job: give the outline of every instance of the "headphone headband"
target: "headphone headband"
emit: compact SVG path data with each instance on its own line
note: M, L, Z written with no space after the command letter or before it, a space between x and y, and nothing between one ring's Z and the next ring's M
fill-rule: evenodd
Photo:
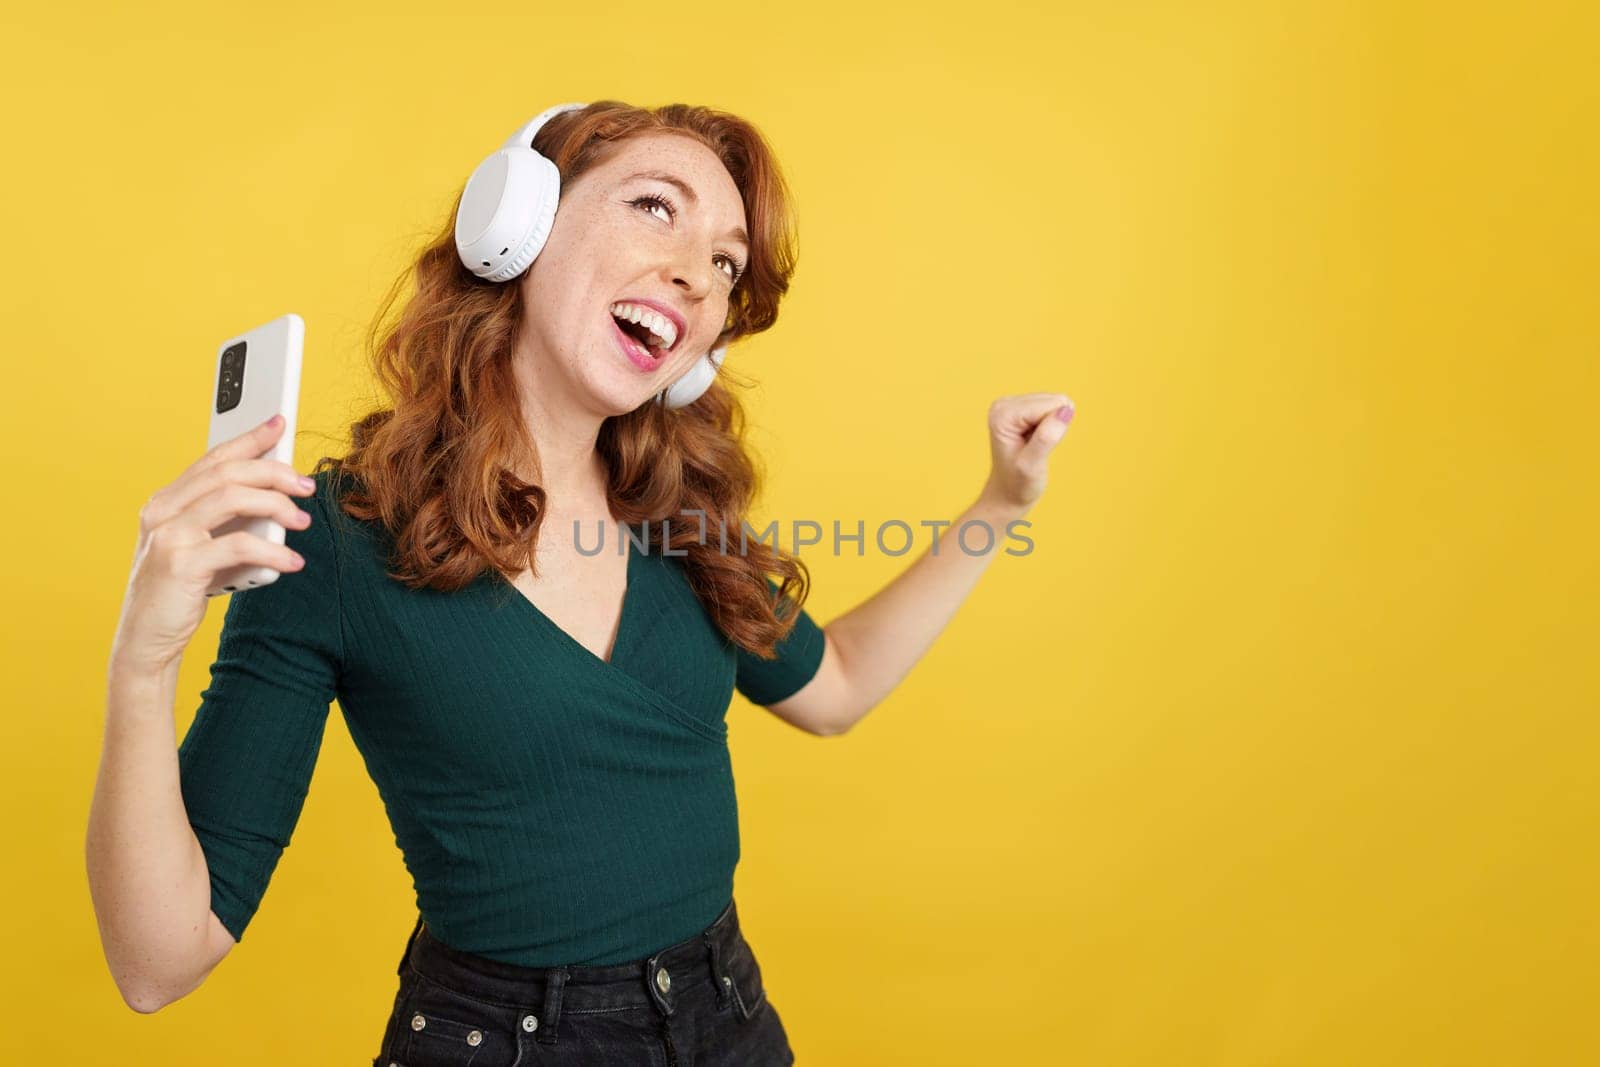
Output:
M558 114L587 107L588 103L567 103L550 107L524 125L501 146L505 148L519 147L531 149L533 142L543 125Z

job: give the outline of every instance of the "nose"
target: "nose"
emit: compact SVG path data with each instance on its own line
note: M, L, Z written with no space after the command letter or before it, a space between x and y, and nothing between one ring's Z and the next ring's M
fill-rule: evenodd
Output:
M679 250L678 254L667 266L673 285L683 291L688 298L699 301L711 293L716 282L713 273L715 269L711 261L712 255L697 248Z

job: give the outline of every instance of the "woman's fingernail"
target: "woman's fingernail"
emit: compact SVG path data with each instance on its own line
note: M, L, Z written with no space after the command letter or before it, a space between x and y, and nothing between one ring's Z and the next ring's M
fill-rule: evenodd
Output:
M1060 420L1066 423L1070 423L1075 414L1075 410L1070 404L1057 410L1056 415Z
M267 426L271 428L277 428L282 422L284 417L280 414L276 414L266 421Z
M301 476L298 483L305 489L310 490L315 489L316 485L315 481L309 477Z

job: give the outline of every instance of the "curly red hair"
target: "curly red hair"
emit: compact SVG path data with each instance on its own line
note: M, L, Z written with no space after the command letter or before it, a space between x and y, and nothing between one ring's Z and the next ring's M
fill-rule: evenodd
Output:
M340 497L340 510L362 521L379 520L394 536L389 575L414 588L461 589L493 565L509 578L531 567L545 512L546 491L512 472L540 470L536 449L522 420L511 365L513 344L525 314L520 285L484 282L460 264L452 237L459 192L446 221L390 288L366 336L375 375L393 401L351 424L352 446L343 458L323 457L315 467L352 480ZM720 549L720 528L733 548L761 477L744 444L745 416L725 365L714 384L689 407L669 411L652 402L603 422L596 444L607 469L609 506L625 524L650 520L650 551L680 550L692 589L720 630L735 644L766 659L791 628L810 587L804 563L754 539L743 552ZM717 346L772 327L796 264L793 208L775 156L757 128L737 116L699 106L674 104L648 109L606 99L548 120L533 145L556 165L564 185L604 159L617 142L648 132L671 131L695 137L720 158L741 193L750 235L749 264L730 298L729 318ZM408 278L417 286L392 323L386 320ZM699 520L681 511L703 510L708 527L702 546ZM671 519L668 545L662 546L662 519Z

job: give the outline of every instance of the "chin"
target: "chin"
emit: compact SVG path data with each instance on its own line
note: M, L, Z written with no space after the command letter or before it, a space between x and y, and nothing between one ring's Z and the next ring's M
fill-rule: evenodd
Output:
M638 394L639 384L637 380L628 381L609 379L599 382L590 382L588 392L594 407L608 416L627 414L654 400L655 391L651 391L641 398Z

